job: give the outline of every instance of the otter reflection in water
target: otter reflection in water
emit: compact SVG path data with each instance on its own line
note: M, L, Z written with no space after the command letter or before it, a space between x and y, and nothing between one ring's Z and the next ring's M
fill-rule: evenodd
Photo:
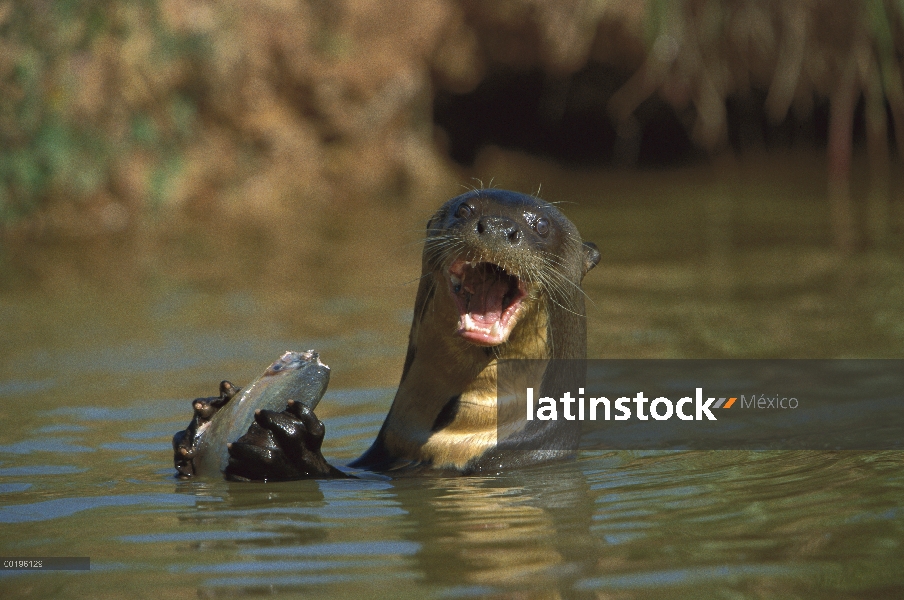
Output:
M349 466L354 468L397 473L427 470L445 470L466 473L493 472L574 453L579 434L565 424L531 422L525 427L506 429L497 417L496 362L505 359L586 359L586 322L581 280L600 261L596 245L582 240L576 227L555 206L534 197L503 190L488 189L472 191L447 201L429 220L408 348L399 388L382 428L369 450ZM230 446L226 476L235 479L266 480L347 476L326 463L320 452L325 428L312 411L300 403L290 403L285 412L259 411L248 433ZM555 397L555 388L574 389L583 384L581 372L546 378L542 372L534 374L540 392ZM177 434L176 465L182 476L192 475L190 452L192 437L191 429ZM227 403L235 387L226 384L220 398L200 404L215 409Z

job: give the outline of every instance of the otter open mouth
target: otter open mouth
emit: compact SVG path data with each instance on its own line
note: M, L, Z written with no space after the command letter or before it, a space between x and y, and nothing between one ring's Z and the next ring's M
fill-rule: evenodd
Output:
M456 334L475 344L485 346L494 346L505 342L515 325L523 300L527 294L524 284L518 277L509 273L496 264L485 262L474 262L458 259L448 268L448 276L451 293L459 310L459 320Z

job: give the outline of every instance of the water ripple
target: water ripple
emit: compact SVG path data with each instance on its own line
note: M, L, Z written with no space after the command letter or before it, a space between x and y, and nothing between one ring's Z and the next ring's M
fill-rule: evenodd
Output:
M0 507L0 523L13 523L45 521L70 516L78 512L98 508L143 505L149 505L154 506L164 504L193 506L195 502L193 497L180 494L148 494L146 495L125 495L90 497L62 498L28 504L23 504Z

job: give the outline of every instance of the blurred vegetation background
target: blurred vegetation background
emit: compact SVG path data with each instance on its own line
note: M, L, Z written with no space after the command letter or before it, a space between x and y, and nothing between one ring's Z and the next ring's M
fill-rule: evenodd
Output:
M0 230L6 238L103 234L155 220L168 223L208 214L247 216L305 210L320 204L383 197L405 201L448 196L484 146L512 147L568 164L633 168L736 156L748 150L799 147L825 153L828 208L832 215L835 245L848 251L860 244L850 187L852 157L862 148L870 169L866 239L878 244L895 232L888 213L896 195L895 149L904 139L904 0L492 0L305 0L35 0L0 4Z

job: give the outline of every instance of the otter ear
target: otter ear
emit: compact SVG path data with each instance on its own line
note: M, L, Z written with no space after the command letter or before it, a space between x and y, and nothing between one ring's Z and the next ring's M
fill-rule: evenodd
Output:
M596 245L592 242L583 242L583 264L582 277L593 268L597 265L600 259L600 253Z

